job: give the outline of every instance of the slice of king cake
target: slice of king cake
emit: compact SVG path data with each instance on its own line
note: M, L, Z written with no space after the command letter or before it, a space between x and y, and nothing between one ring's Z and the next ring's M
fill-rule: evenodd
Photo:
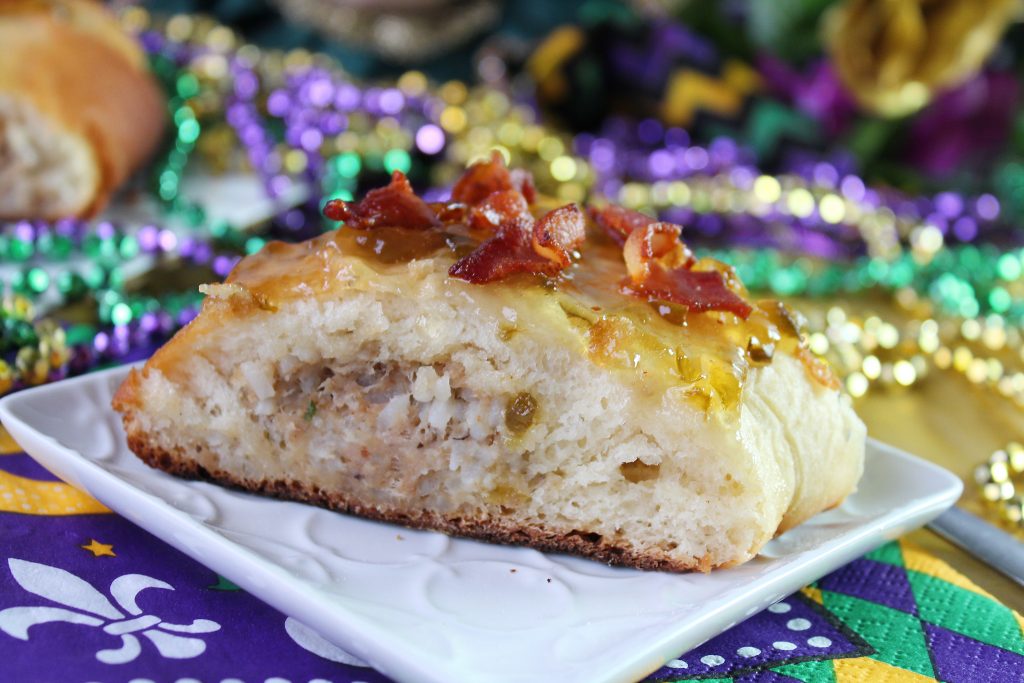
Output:
M681 227L612 205L585 212L539 199L527 175L506 169L498 157L471 166L453 189L450 202L429 204L417 197L401 172L357 203L330 202L324 212L344 227L300 244L273 243L242 260L223 284L208 285L200 315L126 380L115 397L133 451L149 464L167 471L380 520L491 541L584 555L601 561L646 569L704 571L749 560L773 536L840 502L853 491L864 467L865 429L828 367L807 352L797 315L780 301L752 301L730 268L712 259L696 259L680 239Z

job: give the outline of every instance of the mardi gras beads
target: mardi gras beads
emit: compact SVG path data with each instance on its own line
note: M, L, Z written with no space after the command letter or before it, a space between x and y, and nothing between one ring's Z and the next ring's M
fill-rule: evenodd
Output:
M63 328L51 320L36 320L31 302L23 296L7 295L0 302L0 365L0 393L5 393L15 387L36 385L64 376L70 356Z
M985 462L977 466L974 473L974 478L981 497L987 504L988 508L1009 526L1019 529L1024 529L1024 446L1017 442L1010 442L1004 447L993 452Z

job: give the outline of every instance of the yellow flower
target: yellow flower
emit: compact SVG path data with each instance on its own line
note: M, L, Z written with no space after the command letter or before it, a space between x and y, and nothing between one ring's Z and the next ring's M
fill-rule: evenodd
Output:
M845 0L831 10L825 19L825 41L840 78L862 106L869 111L892 117L909 114L926 105L937 90L956 85L977 72L992 52L1008 24L1012 22L1020 9L1019 0Z

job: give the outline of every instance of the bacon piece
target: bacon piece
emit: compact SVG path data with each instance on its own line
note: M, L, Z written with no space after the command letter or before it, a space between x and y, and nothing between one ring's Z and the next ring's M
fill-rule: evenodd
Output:
M548 260L534 252L530 245L508 235L497 235L478 246L473 252L456 262L449 270L449 276L475 284L483 284L504 279L518 273L527 273L553 275L562 269L555 263Z
M569 265L572 251L582 243L585 237L585 226L582 212L574 205L570 204L551 211L535 222L530 218L521 214L502 222L496 235L483 243L471 253L454 264L449 271L449 276L476 284L481 284L500 280L518 273L554 275ZM509 195L519 195L518 191L510 191Z
M442 223L446 224L465 223L469 208L463 204L452 202L433 202L428 205Z
M629 276L620 288L623 293L653 301L665 301L680 304L695 312L718 310L729 311L744 319L750 315L752 307L727 286L726 280L721 272L692 270L695 261L691 252L679 239L682 227L670 223L654 222L631 232L624 245L623 254Z
M591 208L591 216L613 241L620 246L624 245L630 234L636 230L657 222L657 219L637 211L614 205L609 205L602 208Z
M367 230L379 227L398 227L416 230L424 230L439 226L440 222L434 212L425 202L414 193L406 176L402 172L395 170L389 185L369 191L360 202L346 202L342 200L331 200L325 206L323 212L326 217L332 220L344 221L347 227L362 230Z
M512 189L494 191L484 200L470 209L469 218L469 224L472 229L481 231L490 232L500 229L505 230L507 225L515 224L527 232L532 228L533 218L526 199L519 191Z
M659 269L647 280L641 283L625 282L620 290L624 293L654 301L665 301L680 304L695 312L719 310L731 312L745 320L752 311L752 307L726 286L721 274L716 271L697 271L685 269L667 270Z
M514 190L521 192L528 203L532 204L537 198L531 175L527 171L519 169L510 172L505 165L503 157L498 151L494 151L489 161L476 162L467 169L453 187L451 195L451 201L473 206L481 203L495 192Z
M632 231L626 240L623 249L623 256L631 279L637 283L647 280L651 275L653 265L663 265L670 269L690 267L694 261L692 254L680 238L682 226L664 222L652 222L639 229Z
M585 241L585 222L582 213L575 204L569 204L550 211L537 221L534 227L532 239L532 247L535 252L563 269L569 266L571 262L572 251Z

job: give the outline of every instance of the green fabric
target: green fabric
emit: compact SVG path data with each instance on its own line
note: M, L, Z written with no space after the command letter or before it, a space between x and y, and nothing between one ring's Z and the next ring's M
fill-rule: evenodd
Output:
M904 566L904 561L902 552L898 543L888 543L865 555L866 559L898 566Z
M934 672L921 622L914 616L880 604L829 591L822 591L824 606L868 642L877 652L871 657L891 665L928 676L934 677Z
M909 569L907 575L917 603L920 619L986 643L1024 655L1024 642L1021 638L1021 628L1010 609L974 592L962 589L935 577Z
M773 669L774 672L794 678L805 683L836 683L832 660L826 660L822 661L811 661L781 666Z

